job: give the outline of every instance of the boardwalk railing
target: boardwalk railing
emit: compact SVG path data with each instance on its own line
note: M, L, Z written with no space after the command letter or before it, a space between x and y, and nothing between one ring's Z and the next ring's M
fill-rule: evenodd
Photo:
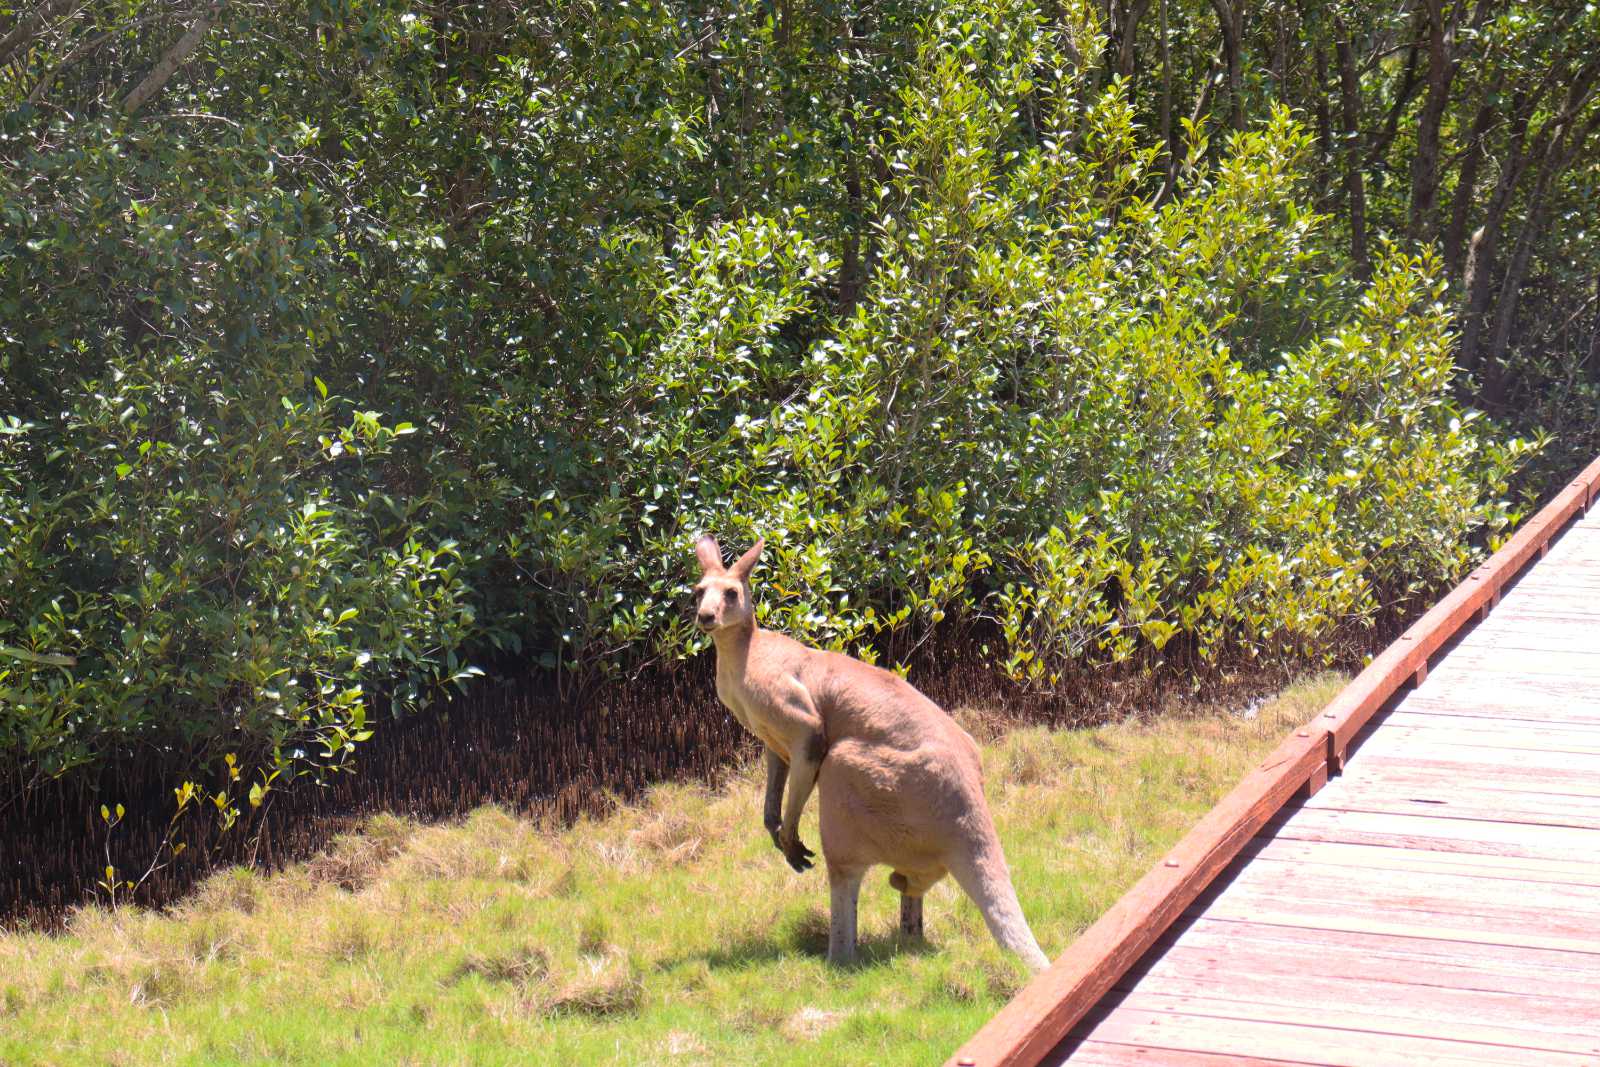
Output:
M1600 462L1598 458L1505 544L1379 655L1310 722L1286 739L1190 831L1167 856L951 1057L946 1067L1031 1067L1052 1050L1228 865L1278 810L1297 793L1313 794L1342 768L1350 743L1379 710L1405 687L1423 682L1434 654L1497 604L1502 590L1544 553L1567 525L1600 497Z

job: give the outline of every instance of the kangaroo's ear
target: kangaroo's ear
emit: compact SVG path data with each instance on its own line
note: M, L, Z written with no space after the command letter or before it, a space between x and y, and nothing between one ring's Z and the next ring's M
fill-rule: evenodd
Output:
M758 561L764 547L764 538L760 538L730 569L730 573L741 580L747 580L754 567Z
M723 569L723 564L721 551L716 539L709 534L703 534L696 540L695 547L697 558L705 572L719 571Z

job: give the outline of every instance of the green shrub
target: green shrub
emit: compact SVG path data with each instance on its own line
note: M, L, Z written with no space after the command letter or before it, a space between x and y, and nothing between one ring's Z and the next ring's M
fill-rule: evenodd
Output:
M1105 53L1092 4L873 4L846 38L826 13L745 5L537 5L424 13L394 4L228 8L186 71L137 117L120 113L117 95L156 55L114 11L92 9L129 47L70 64L71 36L18 60L61 81L50 108L6 81L0 152L0 772L19 783L139 752L189 774L229 752L264 770L339 765L368 730L376 698L403 712L497 654L585 678L702 650L684 612L696 532L770 543L760 581L763 622L825 646L901 660L936 627L997 623L1002 665L1023 684L1048 687L1085 664L1308 654L1332 634L1449 581L1510 519L1506 483L1527 452L1451 400L1451 331L1432 254L1389 248L1362 283L1308 201L1314 139L1283 110L1215 144L1191 127L1174 186L1123 81L1100 86L1084 59Z

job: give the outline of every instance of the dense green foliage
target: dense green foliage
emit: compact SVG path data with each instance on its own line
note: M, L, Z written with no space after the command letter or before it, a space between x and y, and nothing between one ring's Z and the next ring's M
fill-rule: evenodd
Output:
M1169 62L1142 70L1139 10L1025 3L425 5L320 1L282 5L38 4L0 38L0 512L0 761L18 784L131 752L163 751L182 769L234 752L267 769L339 763L365 733L374 692L412 708L496 653L585 676L696 650L682 611L695 531L770 542L762 579L765 622L827 645L901 656L936 625L997 621L999 658L1020 682L1050 687L1075 663L1294 653L1460 573L1476 534L1506 525L1509 479L1529 450L1466 410L1452 354L1493 309L1467 309L1455 264L1373 193L1361 219L1328 188L1347 153L1312 122L1301 82L1352 19L1375 56L1426 15L1328 8L1301 24L1252 12L1250 31L1301 48L1253 68L1242 37L1228 46L1240 73L1217 94L1206 82L1208 8L1173 2ZM1592 387L1554 334L1541 334L1522 371L1496 377L1499 398L1532 389L1552 426ZM1539 7L1508 5L1497 52L1535 71L1570 58ZM1593 102L1580 93L1541 198L1577 203ZM1600 251L1544 227L1522 266L1544 264L1548 307L1570 292L1555 269L1592 269ZM1167 81L1195 100L1193 123L1157 118L1154 102ZM1393 132L1371 166L1388 174L1408 147ZM1538 384L1567 372L1566 400ZM1394 56L1370 67L1377 97Z

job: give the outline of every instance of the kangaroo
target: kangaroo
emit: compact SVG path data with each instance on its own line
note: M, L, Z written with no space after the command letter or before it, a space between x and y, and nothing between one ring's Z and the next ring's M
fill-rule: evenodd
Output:
M703 574L695 589L698 627L712 636L716 647L718 696L738 721L763 743L767 782L763 824L795 871L810 869L815 854L799 840L799 820L814 787L819 793L821 845L830 886L831 912L828 958L836 966L853 962L856 949L858 894L867 869L881 863L893 868L889 883L901 893L901 932L908 937L922 936L922 896L948 872L977 905L996 941L1037 971L1048 964L1022 913L982 789L979 752L974 740L941 708L898 675L841 654L816 650L756 624L749 578L764 548L763 538L727 568L716 540L705 534L695 547Z

